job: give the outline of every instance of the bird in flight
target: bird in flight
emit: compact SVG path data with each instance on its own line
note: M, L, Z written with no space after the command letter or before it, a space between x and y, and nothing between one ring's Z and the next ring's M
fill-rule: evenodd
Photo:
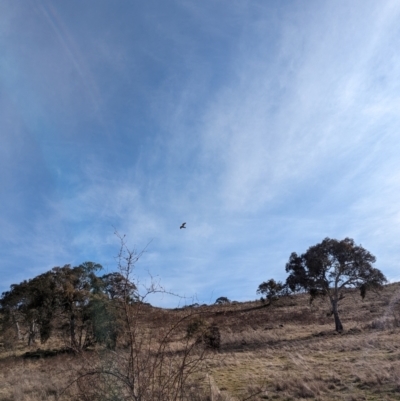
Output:
M183 225L180 226L180 229L185 228L186 228L185 224L186 226L186 222L185 222L181 224Z

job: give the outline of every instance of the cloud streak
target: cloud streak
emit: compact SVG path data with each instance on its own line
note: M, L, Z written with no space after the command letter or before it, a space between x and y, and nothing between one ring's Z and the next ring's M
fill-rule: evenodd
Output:
M0 116L5 123L2 135L0 184L7 189L3 196L0 220L6 231L1 234L0 248L5 256L0 267L6 286L60 264L94 260L113 270L118 247L114 227L140 250L152 241L137 267L141 280L147 280L147 269L169 289L207 303L220 296L241 300L254 298L257 285L271 276L283 281L285 264L292 250L301 253L325 237L342 238L351 236L377 256L379 266L389 278L398 277L399 199L399 106L400 58L397 54L400 8L397 2L340 2L334 5L312 2L307 5L273 5L262 2L231 2L229 9L220 4L172 1L165 14L149 5L128 5L111 9L102 1L91 15L87 5L76 18L66 3L35 1L31 16L23 8L4 3L1 9L15 23L2 25L4 52ZM172 305L174 301L161 298L160 305ZM178 230L181 222L187 221L187 230Z

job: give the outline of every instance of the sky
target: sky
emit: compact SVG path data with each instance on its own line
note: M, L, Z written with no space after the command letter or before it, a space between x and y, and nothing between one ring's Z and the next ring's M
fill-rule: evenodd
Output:
M392 282L400 279L400 3L396 0L274 1L254 0L112 0L28 0L23 2L4 0L0 1L0 291L55 267L91 261L103 264L105 274L116 270L121 235L129 249L143 252L132 273L143 293L152 281L177 297L162 293L149 298L153 304L169 308L191 302L212 303L221 295L237 301L256 300L258 284L269 279L286 280L285 266L292 252L302 253L325 238L352 238L377 257L376 265ZM187 229L178 228L185 221Z

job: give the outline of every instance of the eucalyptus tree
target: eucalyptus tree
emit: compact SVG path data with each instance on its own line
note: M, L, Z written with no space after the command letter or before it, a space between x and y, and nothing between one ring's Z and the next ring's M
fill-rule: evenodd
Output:
M26 281L19 284L12 284L9 291L3 292L0 301L0 310L2 314L2 329L4 332L7 328L12 327L15 329L16 337L20 340L22 339L23 335L21 328L21 326L25 321L25 317L21 310L21 306L23 305L25 297L23 295L26 283Z
M28 345L30 345L36 341L37 334L40 333L40 339L43 344L50 336L52 329L52 321L57 305L57 301L55 289L55 284L52 276L52 272L47 272L32 279L23 281L19 284L15 284L11 285L10 291L4 292L0 300L0 306L7 322L15 328L18 339L21 339L23 334L27 333Z
M137 286L119 272L108 273L100 278L102 283L102 291L112 300L125 300L129 303L135 302L138 298Z
M275 281L274 279L269 279L269 280L260 284L257 290L257 293L260 294L265 295L265 296L269 301L271 303L276 300L280 297L286 295L287 293L287 286L283 283L279 281Z
M311 296L310 302L318 295L325 296L329 298L335 322L335 329L339 332L344 329L339 317L338 305L343 296L343 290L347 288L358 288L363 299L367 290L373 288L378 289L387 281L382 272L373 266L376 261L376 257L360 245L356 245L353 239L347 238L340 241L335 239L325 238L322 242L309 248L303 255L292 253L286 267L286 271L289 275L286 281L287 286L293 291L305 290L309 292Z
M56 291L61 314L66 320L70 345L71 349L78 350L85 347L92 342L92 325L91 327L89 308L91 299L94 294L102 293L102 281L96 276L96 272L102 269L102 265L91 262L86 262L76 267L71 267L69 264L62 267L56 267L52 269L56 283Z
M102 269L101 265L91 262L86 262L76 267L66 265L62 267L56 267L49 271L33 278L11 286L10 290L3 293L0 299L0 310L4 317L4 326L14 326L18 339L27 332L28 344L34 343L38 333L42 343L48 340L55 325L61 325L67 328L70 346L75 350L83 348L90 342L95 341L95 333L99 333L99 329L93 326L97 323L104 321L99 315L107 308L111 310L105 303L110 300L103 291L104 283L102 279L96 275L97 271ZM111 321L111 315L107 314L107 320ZM105 304L99 308L100 301Z
M216 299L215 304L220 305L229 304L232 302L226 297L222 296Z

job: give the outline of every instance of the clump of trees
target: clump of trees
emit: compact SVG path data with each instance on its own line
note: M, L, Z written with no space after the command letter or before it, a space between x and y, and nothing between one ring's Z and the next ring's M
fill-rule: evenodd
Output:
M271 303L276 300L280 297L286 295L287 295L287 286L283 283L279 281L277 282L273 279L271 279L267 281L260 284L257 290L257 294L262 294Z
M125 238L117 235L122 244L118 255L118 272L101 275L101 266L90 261L75 267L69 265L55 268L33 279L12 286L0 299L0 315L4 316L2 330L14 329L16 338L27 336L29 344L39 340L44 343L56 332L64 331L66 337L68 350L72 350L81 361L75 380L68 386L78 388L73 398L79 400L158 400L169 401L210 399L207 390L200 385L206 374L206 361L210 348L217 349L220 343L219 329L212 326L203 328L201 345L193 335L183 336L187 325L199 313L192 309L183 310L182 313L170 315L164 320L162 311L145 302L150 294L164 291L160 286L152 281L148 286L141 285L141 295L133 273L136 263L144 251L137 253L126 246ZM89 357L84 351L91 344L102 345L94 347Z
M339 316L338 304L343 297L343 290L350 288L355 288L359 289L361 297L365 297L367 290L378 289L388 281L381 271L373 266L376 261L376 257L360 245L356 245L353 239L347 238L340 240L325 238L322 242L311 247L303 254L292 253L286 266L286 272L289 274L285 283L276 282L272 279L259 285L257 292L264 294L271 301L285 295L290 291L294 293L304 291L310 293L310 304L318 296L326 297L329 301L334 318L336 331L340 332L344 329Z
M27 338L28 345L35 343L39 338L42 345L50 338L56 328L62 330L66 338L68 347L76 351L86 348L95 343L105 343L111 347L115 347L118 334L118 304L125 300L130 303L137 301L137 290L135 285L124 278L121 273L117 272L100 276L96 273L102 270L102 265L92 262L86 262L74 268L68 265L61 267L56 267L45 273L19 284L12 284L10 290L3 293L0 299L0 310L3 315L3 329L13 328L17 339Z

